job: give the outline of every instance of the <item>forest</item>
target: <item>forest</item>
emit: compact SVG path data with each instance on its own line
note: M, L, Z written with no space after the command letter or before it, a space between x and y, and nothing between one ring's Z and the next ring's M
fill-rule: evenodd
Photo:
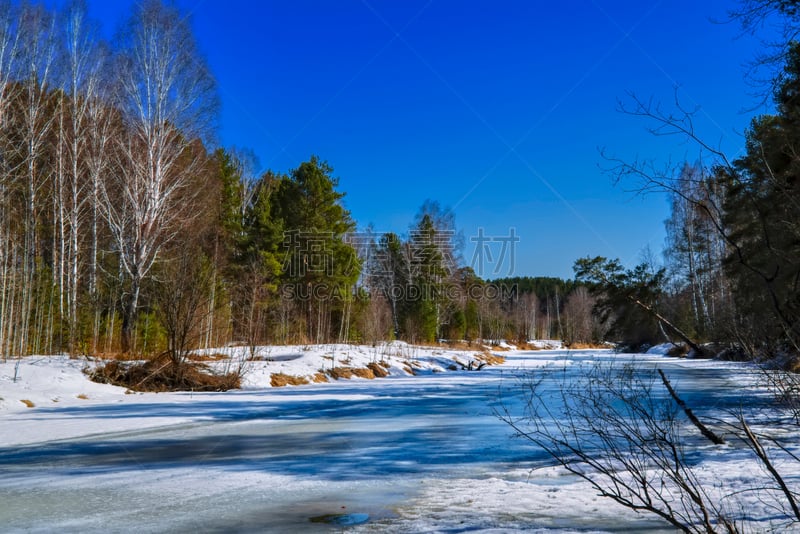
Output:
M774 113L753 118L741 157L731 159L695 134L691 112L666 112L636 99L627 112L653 124L656 133L682 136L701 147L705 158L662 170L639 162L612 161L614 179L637 186L642 193L668 194L671 206L663 261L651 259L629 269L613 258L577 258L574 279L518 277L484 281L464 258L464 241L451 210L426 199L404 233L377 233L352 219L332 164L313 154L287 173L259 170L249 150L218 147L216 119L219 103L214 78L198 48L189 22L176 7L154 0L139 3L113 41L104 41L81 0L55 12L41 4L0 0L0 352L5 358L33 354L155 354L238 344L374 343L394 338L412 342L561 339L573 346L611 341L633 349L666 341L679 341L695 351L749 358L797 355L800 351L800 183L800 44L788 42L773 64L776 72L768 97L774 101ZM794 2L758 2L741 12L744 26L754 27L765 13L777 14L788 28L797 27L798 15Z

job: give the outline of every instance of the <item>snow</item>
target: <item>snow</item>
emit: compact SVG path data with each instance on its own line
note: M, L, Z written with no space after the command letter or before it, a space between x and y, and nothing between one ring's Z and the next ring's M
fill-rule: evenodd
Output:
M727 362L665 358L657 354L619 356L610 351L537 350L497 352L507 361L476 372L463 370L476 356L471 351L413 346L398 342L376 346L332 345L258 348L258 360L250 362L243 389L224 393L129 393L123 388L89 382L83 371L98 362L65 356L35 357L0 364L0 522L4 531L156 532L197 530L258 532L335 531L371 532L472 531L486 532L547 531L672 531L648 515L633 512L600 497L582 481L553 465L550 459L496 417L496 412L519 410L525 401L520 381L552 368L576 372L596 362L628 362L663 368L686 401L703 415L722 416L747 400L762 416L754 427L766 433L780 414L749 366ZM764 475L745 448L701 448L697 471L714 485L722 481L734 488L744 488ZM389 377L372 380L358 378L279 388L270 387L271 373L310 377L333 366L362 367L381 360L388 365ZM762 531L786 524L753 493L740 496L753 519L752 530ZM782 459L778 465L795 486L800 475L800 463ZM209 352L225 352L235 363L245 358L245 349L232 347ZM784 426L785 441L798 443L796 427Z
M195 418L183 416L181 406L196 404L196 399L211 397L222 406L233 396L240 400L242 392L257 392L271 388L271 375L277 373L306 378L310 383L318 373L336 367L365 368L369 363L383 362L390 376L410 376L420 374L444 372L453 367L460 369L476 361L476 351L450 350L413 346L403 342L392 342L375 346L333 345L262 347L256 348L256 361L246 361L251 352L245 347L231 347L200 352L210 354L226 354L231 360L210 364L223 371L242 362L246 367L242 390L228 395L199 395L191 392L169 393L134 393L123 388L89 381L85 372L105 362L82 358L73 359L66 355L29 357L0 363L0 415L14 413L27 415L14 421L14 432L8 432L0 441L0 445L13 445L80 436L85 432L84 420L78 419L47 420L47 436L42 436L42 413L49 413L46 409L79 410L84 407L105 406L110 412L113 405L171 404L175 409L168 410L169 415L154 417L149 415L144 421L133 418L110 417L103 420L102 432L117 432L140 428L144 425L155 427L185 423ZM347 400L364 400L350 395ZM353 377L353 381L368 379ZM34 409L28 408L27 403L32 403Z
M562 340L529 340L528 344L538 349L550 350L561 349L564 347Z
M649 348L646 352L646 354L653 355L669 355L670 351L671 351L677 348L677 345L670 343L662 343Z
M381 343L375 346L341 345L332 344L324 345L261 347L256 350L256 356L260 361L249 363L244 385L244 389L256 389L270 386L270 376L274 373L303 377L311 382L319 372L338 367L363 368L372 363L382 363L391 376L406 376L420 373L443 372L453 365L460 369L471 364L476 365L476 350L452 350L414 346L399 340L388 343ZM212 353L222 353L234 359L242 359L249 355L249 349L242 347L208 351Z

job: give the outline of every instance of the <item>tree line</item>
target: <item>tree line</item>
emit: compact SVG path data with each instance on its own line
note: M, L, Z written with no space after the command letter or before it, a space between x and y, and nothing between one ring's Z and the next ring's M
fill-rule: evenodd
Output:
M53 12L41 4L4 2L0 2L0 291L0 351L6 354L120 347L125 351L147 341L132 338L140 318L143 288L163 259L206 214L208 203L201 199L212 164L206 151L216 104L213 79L198 53L189 27L175 10L155 2L139 4L112 44L99 39L97 26L88 18L85 2L70 2L63 11Z
M636 99L629 113L653 120L660 132L684 135L699 143L709 158L666 171L620 160L613 169L618 179L638 179L643 190L666 192L671 202L664 267L647 262L630 269L604 257L577 260L575 280L519 277L485 281L463 254L464 244L451 211L426 200L404 235L357 229L330 164L313 156L288 173L260 172L248 151L217 148L214 134L218 102L214 78L198 49L187 19L175 7L153 0L137 4L112 41L103 41L82 0L54 12L41 4L0 1L0 351L5 355L58 352L150 352L241 343L375 342L390 338L414 341L555 338L577 343L618 341L637 347L672 339L698 346L705 341L732 343L747 356L773 354L800 349L796 157L800 53L796 44L789 46L774 93L776 113L755 118L747 134L745 155L732 161L696 136L690 113L665 114Z
M188 347L262 343L373 342L394 338L418 341L551 337L591 338L592 334L574 325L585 322L585 292L571 300L572 285L558 280L486 282L465 264L453 214L433 201L424 202L406 235L357 230L330 165L314 156L286 174L258 170L253 155L244 150L215 148L215 129L218 100L214 81L186 18L173 6L157 0L138 2L112 41L103 40L83 0L73 0L56 12L39 3L0 1L0 352L6 356L65 351L76 353L185 351Z
M599 301L598 313L610 319L611 335L634 346L668 340L683 341L701 352L699 342L721 342L742 357L755 358L796 355L800 352L800 182L800 43L789 38L765 47L768 52L758 58L757 67L778 70L769 77L768 94L774 104L774 112L755 116L745 134L744 154L732 159L699 135L694 123L694 112L679 107L670 111L637 98L621 111L649 121L653 134L678 136L700 147L700 159L676 167L659 168L648 162L630 162L612 158L611 172L616 180L636 184L642 193L666 194L670 202L670 215L666 222L667 240L663 267L647 261L627 270L618 261L601 257L580 259L575 263L576 280L589 286ZM796 35L799 20L796 2L746 1L731 15L748 31L758 31L767 19L780 21L783 36Z

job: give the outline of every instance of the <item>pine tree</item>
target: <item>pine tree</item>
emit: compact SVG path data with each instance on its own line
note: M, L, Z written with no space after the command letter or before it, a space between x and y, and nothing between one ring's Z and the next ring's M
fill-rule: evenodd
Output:
M355 249L345 241L346 235L355 229L355 223L341 202L345 194L337 191L338 179L332 176L333 168L314 156L278 182L271 205L273 218L280 223L285 235L280 249L283 260L283 272L282 281L288 290L282 295L302 304L307 339L320 342L336 337L344 338L349 330L349 314L354 285L359 277L361 266Z
M751 340L760 339L765 345L761 348L753 346L754 350L774 350L785 346L800 352L800 204L800 44L794 43L790 48L781 84L775 96L779 114L759 117L754 120L747 135L747 155L736 161L737 173L722 175L728 186L725 202L725 221L733 247L726 263L727 271L734 285L737 310L746 318L742 323L743 335ZM763 317L772 317L774 321L765 321Z

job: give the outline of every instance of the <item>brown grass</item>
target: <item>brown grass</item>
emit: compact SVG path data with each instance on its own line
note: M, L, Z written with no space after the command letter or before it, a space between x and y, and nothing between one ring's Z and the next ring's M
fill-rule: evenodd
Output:
M282 373L272 373L270 379L270 383L272 387L279 387L304 385L309 383L307 378L301 376L297 376L289 375Z
M388 366L385 362L376 363L371 361L367 366L373 373L374 377L378 378L382 378L388 376L389 374L387 370Z
M524 341L525 342L522 342L514 343L518 350L531 351L542 350L541 348L537 346Z
M336 367L325 371L327 375L336 380L341 379L348 379L352 378L353 374L353 369L346 367Z
M376 377L372 369L368 368L352 368L353 375L361 378L370 379L375 379Z
M164 353L156 357L141 363L130 363L114 360L108 362L90 373L90 377L94 382L114 384L135 391L161 392L166 391L226 391L232 389L239 388L241 384L241 378L236 372L222 375L213 373L208 367L198 362L185 362L177 365L169 359Z
M141 360L142 356L132 353L122 353L111 352L107 353L98 353L94 355L98 359L114 361L132 361Z
M190 354L186 357L192 361L198 362L217 361L227 359L230 357L226 355L219 353L213 353L209 354Z
M489 365L494 365L501 364L505 362L505 357L496 355L488 350L485 350L480 353L476 354L476 359L486 362Z
M590 343L576 342L572 342L564 345L569 349L575 350L584 349L597 349L608 348L604 345L599 343Z
M413 346L425 348L434 348L452 350L476 350L480 345L479 343L460 340L459 341L431 342L417 341L409 346Z
M77 395L77 398L80 399L84 400L88 400L90 398L85 394L81 394Z
M464 341L454 341L444 344L440 344L441 347L446 347L450 349L459 350L474 350L475 346L473 343Z
M35 404L31 401L27 399L21 399L20 402L21 402L27 406L28 408L32 408L35 407Z
M327 377L324 373L320 372L319 372L314 375L312 380L316 383L324 383L328 382L328 378Z

